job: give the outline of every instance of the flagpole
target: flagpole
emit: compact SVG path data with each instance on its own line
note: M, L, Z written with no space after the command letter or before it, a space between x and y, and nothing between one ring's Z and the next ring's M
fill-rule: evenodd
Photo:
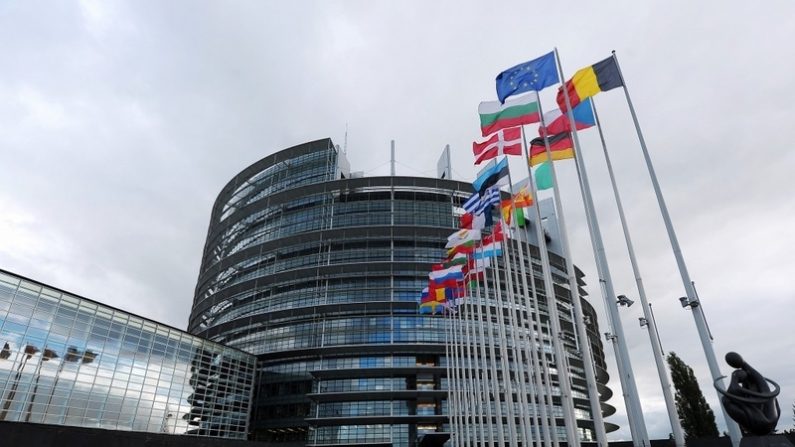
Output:
M453 327L453 334L455 342L455 366L457 401L456 409L457 423L457 432L459 446L466 446L466 424L465 420L466 414L466 403L464 398L465 390L465 385L463 379L462 360L461 347L462 341L460 337L461 313L461 308L457 303L454 317L455 323Z
M517 334L520 328L519 323L522 315L517 315L518 309L514 285L519 286L519 280L517 276L520 270L514 266L512 257L514 252L513 244L508 242L513 228L509 223L508 227L509 231L508 235L503 231L505 250L504 254L506 263L506 279L508 280L509 314L511 326L511 339L513 343L514 363L517 368L517 377L516 381L519 389L517 393L522 411L519 416L520 426L522 430L522 445L530 445L530 418L529 414L530 410L527 404L527 383L525 379L525 372L521 346ZM510 196L511 206L509 215L513 218L518 231L519 223L516 214L516 199L514 194L510 168L508 174L508 188ZM500 211L502 211L502 200L500 200ZM523 272L525 263L520 264ZM500 213L504 220L505 215Z
M517 275L519 271L513 264L512 254L514 250L513 246L508 242L509 238L503 225L503 243L505 247L504 255L506 264L506 277L508 281L509 315L511 326L511 337L513 345L514 361L517 368L517 384L520 389L521 394L517 393L521 407L526 409L519 414L523 446L529 446L531 437L529 433L530 422L527 398L528 392L521 346L517 334L520 328L519 323L521 316L517 314L517 304L514 283L518 287L518 280ZM512 180L509 169L508 176L510 200L511 204L510 212L514 214L514 221L516 221L515 210L515 200ZM499 205L502 212L502 199ZM508 232L512 231L509 223Z
M481 445L485 445L486 428L484 422L485 411L484 406L483 391L486 385L482 378L482 359L480 358L478 349L482 343L482 338L477 334L475 326L475 318L479 318L479 312L475 309L480 307L476 302L470 286L465 275L465 287L468 292L466 298L470 305L468 314L471 327L472 336L473 340L472 355L474 367L472 369L472 373L474 377L476 404L476 412L478 420L479 434Z
M482 404L480 400L480 394L477 388L479 385L473 364L473 359L475 352L476 341L474 335L474 328L472 327L473 303L467 293L467 296L461 297L464 301L464 305L467 313L465 321L465 327L467 343L467 357L466 361L469 377L470 393L471 399L470 404L473 410L472 415L472 426L477 418L479 428L475 437L477 443L478 436L482 438L483 431L482 416ZM466 286L465 279L461 282L466 290Z
M494 398L495 412L497 417L496 422L497 431L499 444L501 447L505 445L504 427L502 423L502 398L496 366L497 361L496 350L495 346L497 343L494 338L494 332L492 326L492 312L491 305L488 304L490 292L488 283L488 279L484 272L484 296L487 303L486 307L487 311L489 338L489 343L491 362L491 370L494 393ZM495 262L495 266L491 273L494 277L494 271L497 267ZM499 316L495 315L495 319L499 320ZM495 301L495 312L497 310ZM483 253L481 245L481 254Z
M455 355L454 353L455 362L456 400L457 434L459 446L467 446L465 435L466 429L465 425L466 405L464 398L464 387L461 362L462 362L461 351L460 328L460 315L461 309L457 304L454 316L455 322L453 328L453 335L455 342Z
M538 299L538 295L535 282L535 273L534 271L532 284L533 302L536 313L536 327L538 328L539 340L539 353L542 359L542 364L544 368L544 380L546 383L545 389L549 406L550 412L548 416L552 427L555 431L551 439L555 447L558 447L557 425L555 418L555 410L552 399L552 381L549 372L549 365L544 347L544 336L543 327L541 319L541 308ZM546 239L544 239L544 230L541 226L541 211L538 205L538 193L533 178L533 174L528 161L527 170L527 180L533 200L533 206L535 213L535 219L533 219L534 228L536 232L536 242L538 250L538 256L541 263L541 277L544 282L544 286L546 291L550 285L546 282L546 276L545 272L549 269L549 257L542 256L542 253L546 253ZM528 150L524 130L522 126L522 147L524 151L524 157L529 160L530 154ZM554 346L553 335L549 333L550 341ZM562 369L558 364L558 375ZM530 254L529 240L528 242L528 254ZM532 254L529 261L532 267ZM549 307L549 299L547 296L547 307ZM557 379L560 380L560 374Z
M572 392L571 391L570 372L565 350L562 341L562 333L557 306L557 299L551 274L551 270L544 232L541 223L542 218L538 201L538 195L532 172L529 166L529 157L527 166L529 183L534 202L534 208L536 212L536 218L534 224L536 230L544 280L548 314L550 322L550 337L554 348L558 373L558 380L561 393L561 403L567 435L568 445L577 447L581 444L577 431ZM529 156L526 144L523 144L525 155ZM524 140L524 129L522 139Z
M510 439L509 445L513 446L517 446L517 436L515 422L513 415L515 410L513 385L510 376L510 367L508 361L508 352L504 343L500 343L501 363L503 374L503 380L506 391L505 391L508 428ZM495 298L499 307L499 312L497 316L499 335L502 340L507 340L503 299L502 288L500 281L499 257L495 257L497 267L492 272L494 277L495 289ZM500 212L501 223L502 221L502 213ZM504 224L503 227L503 238L504 236ZM503 261L503 266L505 269L505 264Z
M525 266L525 257L522 239L519 235L516 239L516 251L511 246L511 253L516 253L515 263L519 265L519 270L514 270L514 275L521 302L514 302L517 329L521 330L517 350L517 357L519 365L519 373L522 378L521 383L524 387L522 403L525 407L525 417L524 421L528 446L533 438L532 427L535 427L535 443L541 445L540 428L541 422L538 417L538 405L535 393L539 391L532 383L534 371L539 369L538 364L533 354L535 343L530 342L533 329L533 323L531 309L526 298L530 293L527 283L527 270ZM513 201L513 212L517 212L515 195ZM523 318L522 305L526 311L526 317ZM530 408L531 404L533 409L531 422L530 418ZM517 221L517 234L520 227Z
M594 205L586 172L573 113L557 48L554 49L555 55L565 101L567 108L566 113L569 119L573 137L574 155L588 225L590 230L597 270L604 288L606 305L614 333L618 337L617 352L622 358L623 372L619 370L630 426L634 425L638 440L633 435L633 441L636 447L646 447L650 445L649 439L631 365L630 358L617 308L616 297L607 261L600 229L596 218ZM549 151L548 158L552 159Z
M461 436L462 436L461 421L462 408L461 393L460 369L459 354L458 325L458 316L460 310L456 304L456 311L452 315L451 333L452 345L453 382L450 386L454 389L455 402L454 423L455 427L455 444L462 447Z
M450 357L447 359L451 369L451 374L448 381L450 390L449 394L453 397L449 405L451 432L451 438L454 446L460 447L459 422L460 400L459 395L457 360L457 342L455 333L456 329L456 321L455 316L458 312L458 308L451 312L448 329L450 342Z
M699 300L696 296L688 270L686 266L676 234L648 151L627 86L616 55L614 50L612 55L619 73L627 102L636 130L643 155L648 170L677 264L704 351L714 384L721 390L725 390L723 379L714 351L702 311L699 305ZM724 407L720 404L730 437L732 441L733 447L739 447L742 435L736 422L728 416ZM721 393L718 391L719 403L721 402Z
M590 100L604 155L626 243L629 256L636 282L638 292L645 318L660 381L676 446L684 447L685 441L683 432L676 407L658 334L656 323L651 313L651 309L646 295L633 245L611 162L600 123L594 100Z
M455 440L452 439L453 429L453 392L452 379L451 356L451 338L450 333L452 309L445 309L443 316L445 335L445 350L447 386L448 419L448 423L450 427L451 437L451 441L454 446L456 445Z
M522 343L524 356L527 360L528 364L527 375L527 386L529 399L528 404L533 406L533 419L532 424L528 422L528 427L535 427L535 443L541 446L541 441L540 430L542 422L538 416L538 410L539 406L537 396L540 388L540 384L534 380L539 369L538 360L534 354L535 345L535 339L533 329L533 316L532 309L529 304L527 298L530 294L530 289L527 285L527 269L525 266L525 259L524 246L527 241L527 232L523 230L524 236L524 241L521 236L517 238L516 245L517 249L516 260L520 269L519 276L522 280L517 280L517 284L521 281L520 293L524 299L522 303L528 317L522 318L521 306L517 305L517 309L518 319L522 320L520 327L524 336ZM516 201L514 200L514 211L516 211ZM531 271L533 263L531 259L530 264ZM523 360L520 365L525 363Z
M506 267L506 272L508 307L507 309L510 327L510 336L512 347L514 366L511 370L514 374L514 379L517 385L516 394L519 406L519 413L512 417L518 419L518 435L522 440L522 445L530 445L527 429L530 424L527 409L527 392L520 344L517 337L518 325L518 320L515 315L516 301L516 296L514 292L514 284L515 272L511 258L511 250L508 246L507 237L503 230L503 244L505 247L503 254Z
M486 367L487 357L485 345L486 343L486 337L483 324L483 304L480 292L480 283L478 282L474 288L477 299L477 315L478 329L480 341L479 345L480 355L479 368L484 396L483 401L485 405L485 411L488 422L486 425L486 433L488 437L487 445L490 447L494 445L494 431L492 425L492 415L490 391L491 387L491 382L489 376L489 371ZM475 260L475 265L477 270L477 260ZM484 265L484 277L485 275L485 263Z
M519 244L521 260L528 259L530 268L530 286L528 288L527 273L523 272L522 283L526 292L530 291L532 307L526 305L528 314L532 318L528 329L530 340L530 358L534 369L533 372L536 403L535 408L536 420L540 418L541 431L536 427L537 441L540 445L539 434L543 435L544 446L548 447L552 445L552 440L549 429L549 417L547 413L547 405L552 405L551 393L547 392L547 388L541 374L541 368L548 374L549 369L545 354L542 349L539 354L539 347L543 346L543 341L538 341L542 334L538 297L535 285L535 273L533 267L533 261L527 232L525 232L524 244L527 248L527 257L526 259L521 244ZM539 337L536 337L536 327L538 331ZM524 144L524 132L522 138ZM520 264L524 267L524 261Z
M464 338L464 329L463 308L454 297L453 299L456 304L457 333L456 338L458 341L458 357L459 403L459 413L460 429L464 440L464 445L469 445L469 435L470 431L469 422L469 418L471 413L469 407L471 400L468 395L469 391L466 368L464 364L464 356L466 341Z
M552 176L554 201L560 235L561 246L566 266L567 276L575 316L574 321L576 332L579 336L582 356L591 411L597 445L601 447L607 447L608 444L597 383L594 369L595 365L593 358L592 350L585 325L578 283L573 262L573 255L570 247L567 228L554 165L545 131L544 141L546 154ZM539 101L539 114L542 128L547 129L540 100ZM528 156L527 169L531 171Z
M544 356L544 362L539 358L538 351L539 342L536 336L536 328L540 326L540 317L538 313L538 297L535 287L535 274L533 270L533 261L529 247L526 259L521 244L519 244L521 260L528 259L530 266L530 273L523 273L522 282L525 292L530 294L531 300L530 305L525 304L529 321L526 328L528 335L527 357L532 365L533 392L530 396L533 404L533 413L535 425L535 439L539 447L543 441L545 447L552 445L549 433L549 418L547 414L547 400L552 397L546 394L546 389L541 373L542 365L546 364L546 356ZM530 276L530 286L529 288L526 274ZM528 245L527 237L525 237L524 245Z
M517 319L520 320L519 328L521 331L520 335L521 351L520 364L525 366L522 376L527 390L525 398L527 411L532 407L532 420L528 419L527 424L528 438L539 447L542 441L540 435L541 421L539 417L538 391L539 387L534 384L535 371L540 368L533 354L535 345L532 341L531 334L533 330L533 322L529 300L530 291L527 285L525 259L523 242L520 238L516 241L515 262L519 264L520 270L517 275L517 288L520 292L520 298L521 302L516 304Z

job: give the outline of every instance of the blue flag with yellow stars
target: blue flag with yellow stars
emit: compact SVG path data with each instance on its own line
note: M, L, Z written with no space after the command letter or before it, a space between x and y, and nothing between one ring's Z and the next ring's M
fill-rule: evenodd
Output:
M496 77L496 91L500 102L504 103L505 99L510 96L530 91L539 91L548 86L558 83L559 81L554 52L551 52L536 59L517 65L502 72Z

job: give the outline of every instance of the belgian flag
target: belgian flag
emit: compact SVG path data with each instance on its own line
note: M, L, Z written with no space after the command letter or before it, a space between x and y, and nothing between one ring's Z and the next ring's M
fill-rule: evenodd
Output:
M574 75L569 81L566 81L565 86L568 92L571 107L575 107L582 101L603 91L607 91L623 85L622 78L615 59L611 57L579 70ZM557 102L563 112L567 109L562 87L559 87L557 95Z

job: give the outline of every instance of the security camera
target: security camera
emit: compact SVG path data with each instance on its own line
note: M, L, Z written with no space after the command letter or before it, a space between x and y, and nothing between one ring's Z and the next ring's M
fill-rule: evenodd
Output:
M618 295L617 298L617 303L622 306L626 306L629 307L633 305L634 303L635 302L624 295Z
M680 297L679 300L683 308L686 308L690 306L689 298L685 296L684 297Z

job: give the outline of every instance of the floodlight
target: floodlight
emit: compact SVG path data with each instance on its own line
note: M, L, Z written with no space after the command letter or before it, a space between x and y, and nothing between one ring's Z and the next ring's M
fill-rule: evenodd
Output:
M630 299L624 295L618 295L617 298L617 303L622 306L626 306L629 307L633 305L635 301Z

